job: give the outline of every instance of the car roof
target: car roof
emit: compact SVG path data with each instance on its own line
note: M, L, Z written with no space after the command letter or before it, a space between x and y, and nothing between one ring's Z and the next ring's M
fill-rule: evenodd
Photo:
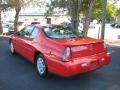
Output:
M45 25L37 24L32 24L27 26L35 26L42 30L42 28L49 27L47 28L52 27L69 27L62 24L43 24Z

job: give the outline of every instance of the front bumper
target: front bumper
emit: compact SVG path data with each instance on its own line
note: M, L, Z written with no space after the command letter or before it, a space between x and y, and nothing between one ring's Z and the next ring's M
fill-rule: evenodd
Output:
M110 61L112 57L110 53L101 53L94 55L81 58L75 60L70 62L65 62L63 65L63 63L59 65L61 67L55 72L58 74L62 76L68 77L69 76L73 76L79 74L84 73L95 70L105 65L109 64Z

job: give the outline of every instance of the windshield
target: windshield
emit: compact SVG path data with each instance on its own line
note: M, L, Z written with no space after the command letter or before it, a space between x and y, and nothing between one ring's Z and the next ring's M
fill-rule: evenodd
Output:
M72 28L68 27L58 26L55 26L51 27L44 27L43 30L48 37L53 38L63 39L66 38L75 38L80 37L80 34L77 34L74 30L73 32Z

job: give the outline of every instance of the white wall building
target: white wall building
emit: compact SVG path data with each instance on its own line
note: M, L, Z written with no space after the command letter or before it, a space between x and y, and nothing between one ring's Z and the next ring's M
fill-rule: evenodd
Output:
M27 22L32 21L38 21L42 23L40 24L46 24L47 22L51 22L51 24L57 24L61 23L65 21L69 21L68 18L68 16L66 15L54 15L46 17L45 16L44 14L38 13L20 13L19 15L19 19L25 21L29 21Z

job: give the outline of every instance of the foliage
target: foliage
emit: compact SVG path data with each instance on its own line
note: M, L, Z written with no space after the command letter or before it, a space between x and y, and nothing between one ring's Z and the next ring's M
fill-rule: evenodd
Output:
M106 18L107 22L110 22L115 20L117 8L115 5L116 4L112 4L108 3L106 9ZM102 0L101 0L97 1L97 2L95 6L93 14L93 18L98 19L96 20L101 20L102 12Z
M88 31L90 23L91 22L93 9L96 2L96 0L90 0L85 2L88 3L84 5L86 5L85 10L86 8L85 13L84 17L85 15L85 20L83 24L83 31L84 29L83 33L86 38Z
M108 4L107 7L107 20L108 22L113 21L115 21L116 17L117 9L115 5L116 4Z
M102 16L102 0L96 0L96 1L93 11L93 15L92 15L94 19L101 20Z
M60 12L64 13L65 12L70 16L71 24L75 31L78 32L79 19L80 11L80 7L83 0L49 0L52 2L48 3L47 8L48 6L48 11L47 9L48 12L46 14L50 15L55 13L57 10L57 13L62 13Z
M14 31L18 31L18 26L19 14L21 10L21 8L23 8L27 6L28 6L31 1L32 0L7 0L7 3L11 5L13 9L14 7L16 14L15 14L14 27Z
M116 16L119 16L120 14L120 7L116 12Z
M58 12L59 12L60 8L64 8L62 7L66 8L67 7L63 5L66 3L65 0L51 0L51 2L49 3L47 3L46 7L48 7L46 12L45 15L48 16L52 15ZM57 7L58 10L57 11L55 10Z
M107 16L106 20L108 21L106 22L114 21L116 16L117 8L115 5L115 3L110 4L109 2L107 5L106 11L107 9L106 15L107 13L106 17ZM94 5L92 16L93 19L97 19L98 21L101 20L102 16L102 0L96 0L95 7ZM81 12L84 16L85 14L85 10L88 10L86 9L88 1L89 0L84 0L84 2L82 4Z
M7 4L1 4L0 7L1 11L5 11L9 9L10 9L11 5Z

